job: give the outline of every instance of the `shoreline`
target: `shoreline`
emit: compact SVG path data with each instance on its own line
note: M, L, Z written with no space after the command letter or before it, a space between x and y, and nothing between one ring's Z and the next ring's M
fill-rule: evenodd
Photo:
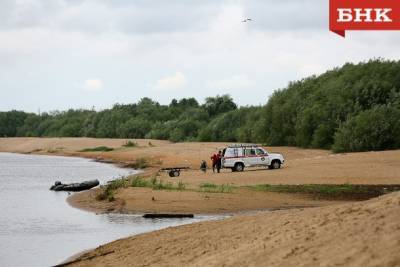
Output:
M147 188L125 188L123 191L116 194L116 200L111 202L105 201L98 201L95 199L101 189L96 188L89 190L73 194L67 198L68 204L76 208L95 213L108 213L137 214L142 215L146 213L182 213L207 215L226 214L240 214L246 212L250 212L267 211L326 206L341 203L348 203L354 201L346 200L316 200L310 197L300 194L272 192L268 193L242 189L236 193L207 193L188 191L179 192L164 190L154 190ZM136 196L132 198L128 196Z
M320 199L316 200L304 194L250 191L242 188L249 185L268 184L348 184L374 184L377 180L381 184L400 183L400 177L396 174L400 169L395 167L396 159L400 154L400 150L394 151L335 154L325 150L301 149L289 147L268 148L269 150L282 152L287 159L283 169L274 171L264 170L249 170L239 173L233 173L228 170L222 170L221 174L208 173L204 174L197 170L196 162L206 157L214 150L226 145L226 143L172 143L168 141L150 140L134 140L136 147L128 148L122 146L131 139L58 138L0 138L0 151L15 153L56 156L79 157L93 160L97 162L112 164L118 167L128 167L139 160L145 161L148 166L139 174L133 175L149 179L154 176L161 181L175 185L180 182L184 183L187 190L182 191L160 190L132 187L117 189L115 193L115 202L99 201L95 199L100 189L96 188L69 196L66 201L73 207L91 212L100 213L113 212L142 214L147 213L166 213L221 214L229 212L235 213L241 211L296 207L301 206L323 206L347 201L336 201ZM192 169L182 172L180 177L170 178L164 172L158 173L159 169L163 167L182 165L182 161ZM238 189L231 193L219 192L204 192L198 189L204 182L216 186L231 185ZM109 152L98 151L94 152L83 152L86 148L104 146L114 149ZM354 163L358 163L362 160L369 160L365 167L354 168ZM382 155L390 160L386 163L381 161ZM342 164L347 164L347 168L338 169ZM376 160L381 160L377 166Z
M124 210L123 206L124 202L118 199L113 202L98 201L94 199L96 194L101 190L99 186L85 191L73 193L66 198L67 203L72 207L85 211L95 213L95 214L104 213L136 214L141 215L147 213L159 213L159 210L134 209ZM311 208L318 207L340 203L346 203L351 201L324 200L320 201L312 200L306 200L305 195L291 193L287 194L281 193L269 193L276 196L288 195L286 196L298 196L301 201L292 205L285 204L272 205L268 205L264 207L237 207L233 209L213 210L200 210L194 209L184 210L184 212L191 213L198 215L215 215L219 214L240 215L248 213L270 211L295 209L300 208ZM93 156L94 155L80 155L60 153L39 153L7 152L2 153L11 153L32 155L45 156L72 157L89 159L99 163L110 164L120 168L126 168L138 171L136 174L130 175L130 177L141 176L148 178L156 173L157 173L157 168L152 167L144 169L133 169L128 166L129 162L114 161ZM163 212L172 213L183 212L179 210L163 210ZM84 204L81 203L86 200L93 204L105 204L97 206L88 204L88 202ZM167 194L175 195L176 191L166 191ZM226 193L211 193L211 196L222 195ZM255 194L257 193L252 191L251 194ZM302 204L304 199L305 204ZM198 192L196 194L203 194ZM265 193L260 194L264 195Z
M170 178L164 172L155 177L161 181L175 185L179 182L186 183L186 191L156 190L145 187L123 187L115 190L115 202L94 200L99 189L93 189L69 196L66 201L73 207L96 213L106 212L135 214L172 212L181 213L188 212L196 214L234 214L230 218L217 221L203 222L165 229L120 239L70 257L80 259L73 266L113 265L130 266L132 262L142 265L253 265L268 262L270 266L298 266L300 258L306 257L310 265L323 265L327 262L346 263L360 263L355 255L362 255L364 259L374 253L365 254L365 244L362 232L367 230L374 250L386 253L385 261L400 263L393 255L400 255L394 244L387 245L388 236L400 237L400 218L394 217L400 215L400 193L393 193L366 201L333 201L310 198L301 194L250 191L246 186L269 185L328 184L380 185L400 184L400 150L376 152L333 154L328 151L286 147L270 148L274 151L283 151L286 160L284 168L276 171L262 170L249 170L239 173L234 173L224 170L219 174L208 173L204 174L197 170L199 160L207 157L210 151L226 144L220 143L177 143L161 142L155 147L146 147L147 140L134 140L142 143L139 147L128 149L120 148L125 140L74 138L34 138L8 139L0 138L0 151L43 155L70 156L104 160L115 165L131 163L144 157L153 166L138 176L155 176L159 168L185 162L193 169L182 173L179 178ZM207 192L199 191L203 182L217 186L233 184L235 192ZM112 152L78 153L82 148L108 145L116 149ZM326 253L326 251L339 251L335 244L340 244L341 249L339 254ZM54 153L32 153L38 149ZM63 147L62 153L52 151L58 147ZM342 220L346 220L350 223L343 228ZM313 257L308 251L312 252L322 257ZM374 223L368 223L372 215ZM370 266L367 261L360 265ZM349 256L346 251L354 251Z

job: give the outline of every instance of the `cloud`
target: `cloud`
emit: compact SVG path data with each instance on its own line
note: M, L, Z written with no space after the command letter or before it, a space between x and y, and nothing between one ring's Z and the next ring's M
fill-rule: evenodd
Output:
M251 80L249 79L247 75L236 75L225 79L208 81L207 86L208 88L217 89L229 90L230 89L244 89L252 87L255 83Z
M162 78L156 82L155 87L156 90L162 90L160 91L166 90L166 91L179 89L185 86L186 84L186 78L183 73L182 73L178 71L174 75Z
M150 1L143 0L133 1L120 1L98 0L94 1L76 0L0 0L0 16L2 20L0 28L16 29L40 27L62 30L69 30L87 33L122 32L128 34L138 34L184 32L192 31L194 28L199 29L206 27L209 16L217 15L222 5L210 0L190 3L190 7L185 3L180 0L176 0L166 1L162 0Z
M245 16L253 19L252 23L250 23L251 27L255 29L267 31L283 31L316 30L325 30L328 26L328 1L312 0L304 0L300 1L296 0L283 0L279 1L269 0L247 0L243 6Z
M94 92L100 91L103 87L103 81L100 79L87 79L84 83L83 88L85 91Z
M237 1L227 0L217 1L207 0L186 2L181 0L154 0L120 1L98 0L94 1L76 0L0 0L0 16L2 20L0 29L15 29L39 27L99 34L106 32L119 32L127 34L152 34L202 31L207 29L214 21L228 6L241 8L241 14L231 19L239 23L245 17L250 17L254 20L245 26L252 29L265 30L326 29L328 19L328 1L312 0L283 0L279 1L271 0L245 0ZM230 20L218 20L219 24L230 24Z
M179 0L138 0L134 1L86 0L0 0L0 110L19 109L35 111L39 105L46 110L97 106L108 107L116 103L132 103L143 97L150 97L164 104L170 103L171 98L194 97L200 100L207 96L229 93L239 105L264 103L276 88L284 88L289 82L339 66L347 62L357 62L379 57L391 59L400 59L397 47L400 37L397 31L351 32L344 40L328 30L328 1L308 0L220 0L185 1ZM20 95L26 93L27 88L38 88L27 103L20 101ZM80 98L83 90L94 92L101 91L88 103L88 98ZM242 19L248 17L254 20L250 23L241 23Z

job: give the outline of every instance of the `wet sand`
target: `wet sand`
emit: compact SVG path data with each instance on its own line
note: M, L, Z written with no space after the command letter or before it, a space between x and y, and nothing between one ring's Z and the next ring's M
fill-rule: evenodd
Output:
M247 189L239 189L235 190L231 193L212 193L189 191L153 190L150 188L134 188L130 187L119 191L116 195L116 200L111 202L107 201L98 201L95 199L100 190L93 190L75 194L68 198L69 204L75 207L98 213L111 212L143 214L146 213L179 213L202 214L211 214L238 213L246 211L285 209L303 207L309 207L324 206L339 203L350 202L346 201L316 199L300 194L289 194L270 192L258 192Z

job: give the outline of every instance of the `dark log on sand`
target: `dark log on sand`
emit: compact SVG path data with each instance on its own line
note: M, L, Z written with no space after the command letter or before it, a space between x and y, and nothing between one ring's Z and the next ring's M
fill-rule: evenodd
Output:
M154 214L150 213L148 214L144 214L143 217L146 218L194 218L194 214Z

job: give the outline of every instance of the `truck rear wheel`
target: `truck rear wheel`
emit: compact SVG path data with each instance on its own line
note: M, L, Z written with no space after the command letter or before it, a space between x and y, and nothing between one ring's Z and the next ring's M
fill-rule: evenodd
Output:
M180 171L178 170L170 170L169 172L169 176L172 177L176 177L180 176Z
M244 164L242 163L236 163L234 166L235 171L240 172L244 170Z

